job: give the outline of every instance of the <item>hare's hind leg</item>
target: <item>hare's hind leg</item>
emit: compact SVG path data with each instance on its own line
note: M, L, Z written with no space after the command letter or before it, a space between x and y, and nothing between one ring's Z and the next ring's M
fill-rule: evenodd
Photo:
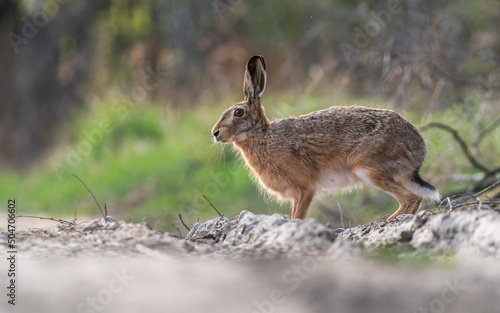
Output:
M387 220L388 221L392 220L393 219L397 216L403 214L415 214L418 210L422 201L422 197L419 196L414 194L409 194L404 197L394 197L399 201L400 205L399 209L390 216Z
M308 214L309 206L314 196L314 191L306 190L301 190L301 192L294 196L293 201L292 216L291 214L292 219L306 219Z
M377 171L361 168L356 169L352 172L361 180L391 195L399 202L399 209L387 219L388 221L393 219L397 216L403 214L414 214L417 212L422 201L422 198L406 188L404 185L397 180L388 172L375 172Z

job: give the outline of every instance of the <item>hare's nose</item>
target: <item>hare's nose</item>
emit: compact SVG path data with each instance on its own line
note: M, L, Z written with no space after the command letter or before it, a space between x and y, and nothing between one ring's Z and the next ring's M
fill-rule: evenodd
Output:
M220 132L218 131L220 130L216 130L213 132L213 136L216 138L217 138Z

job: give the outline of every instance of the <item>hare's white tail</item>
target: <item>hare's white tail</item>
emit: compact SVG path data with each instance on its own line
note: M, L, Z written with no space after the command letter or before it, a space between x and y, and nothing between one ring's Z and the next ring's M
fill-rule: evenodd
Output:
M438 202L441 200L441 196L438 190L433 186L424 180L420 177L418 169L414 171L410 178L410 182L406 187L415 193L423 198Z

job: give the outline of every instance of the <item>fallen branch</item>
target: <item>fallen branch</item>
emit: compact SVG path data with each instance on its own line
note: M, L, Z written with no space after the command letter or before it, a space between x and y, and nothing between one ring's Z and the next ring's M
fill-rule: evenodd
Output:
M455 209L468 206L475 205L478 210L482 209L486 205L493 209L497 209L498 206L500 206L500 200L493 199L486 197L489 200L485 201L480 199L479 196L487 191L492 189L500 185L500 179L498 181L478 192L474 194L455 195L448 197L444 198L439 205L439 209L444 210L447 206L447 212L450 212ZM451 198L458 198L455 200L451 200Z
M34 218L45 220L50 220L61 223L65 223L71 225L76 225L76 223L71 221L67 221L62 219L57 219L49 217L43 217L27 215L17 215L17 217Z
M468 202L455 205L453 205L453 209L454 209L470 205L478 205L479 209L483 205L497 206L500 205L500 200L498 201L481 201L480 199L476 199L476 201L472 202Z

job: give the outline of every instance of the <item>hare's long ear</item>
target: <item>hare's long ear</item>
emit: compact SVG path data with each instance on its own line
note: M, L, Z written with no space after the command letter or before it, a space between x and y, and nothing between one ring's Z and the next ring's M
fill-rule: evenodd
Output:
M243 89L244 93L245 99L250 99L251 102L254 103L258 102L265 90L267 77L266 67L265 62L263 57L259 55L255 55L250 58L246 66Z

